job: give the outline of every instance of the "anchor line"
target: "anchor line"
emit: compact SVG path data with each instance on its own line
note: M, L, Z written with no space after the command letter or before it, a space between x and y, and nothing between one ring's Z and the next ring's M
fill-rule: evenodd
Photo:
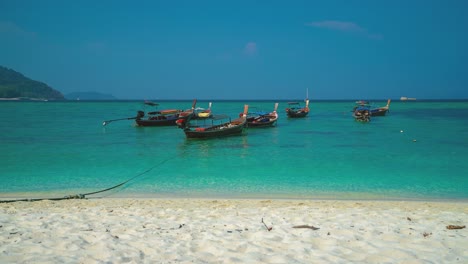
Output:
M37 201L48 200L57 201L61 200L80 199L85 199L87 195L92 195L112 190L124 185L137 178L143 175L164 164L169 161L178 157L178 155L174 155L176 156L170 157L160 162L146 170L136 175L131 178L116 185L111 187L93 192L82 194L78 194L68 195L63 197L43 198L34 198L30 199L28 198L24 199L4 200L0 200L0 203L8 203L24 201L32 202Z

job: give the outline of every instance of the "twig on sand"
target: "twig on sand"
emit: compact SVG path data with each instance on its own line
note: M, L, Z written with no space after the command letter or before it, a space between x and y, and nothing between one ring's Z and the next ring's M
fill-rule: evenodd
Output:
M423 235L423 237L427 237L433 234L431 233L424 232Z
M293 228L308 228L313 230L317 230L321 228L313 227L315 226L303 225L296 225L298 226L293 226Z
M447 226L446 227L446 228L451 230L456 229L463 229L466 227L464 226L453 225L449 225Z
M272 229L272 227L268 227L263 220L263 219L262 217L262 222L268 231L271 231Z

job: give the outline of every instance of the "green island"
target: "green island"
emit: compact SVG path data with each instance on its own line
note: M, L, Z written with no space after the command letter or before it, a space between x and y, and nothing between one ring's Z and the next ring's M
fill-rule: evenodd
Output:
M62 93L52 88L46 84L42 82L36 81L26 77L22 74L6 67L0 66L0 99L7 100L66 100Z

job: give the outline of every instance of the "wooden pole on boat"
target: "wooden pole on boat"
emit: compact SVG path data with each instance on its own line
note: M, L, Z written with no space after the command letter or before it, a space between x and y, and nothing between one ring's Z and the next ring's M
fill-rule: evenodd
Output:
M197 99L194 99L192 105L192 110L194 110L197 102Z
M248 105L246 105L248 104L244 105L243 117L245 118L247 116L248 110Z
M274 111L272 112L276 112L278 108L279 104L280 103L275 103Z
M128 117L130 118L125 118L115 119L111 120L103 121L103 126L105 126L110 123L114 121L127 120L135 119L138 117Z
M114 121L126 120L130 120L140 118L144 116L144 112L142 111L138 111L137 116L135 117L121 118L117 119L109 120L103 122L103 126L105 126L110 123Z

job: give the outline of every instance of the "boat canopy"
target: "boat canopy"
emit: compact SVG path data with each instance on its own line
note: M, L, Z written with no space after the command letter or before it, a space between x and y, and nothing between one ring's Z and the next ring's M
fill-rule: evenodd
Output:
M358 107L354 110L357 111L362 111L369 110L369 107L361 106Z
M270 112L262 111L252 111L254 112L249 112L246 114L251 115L256 115L261 116L270 114L268 113ZM242 116L242 113L241 114Z

